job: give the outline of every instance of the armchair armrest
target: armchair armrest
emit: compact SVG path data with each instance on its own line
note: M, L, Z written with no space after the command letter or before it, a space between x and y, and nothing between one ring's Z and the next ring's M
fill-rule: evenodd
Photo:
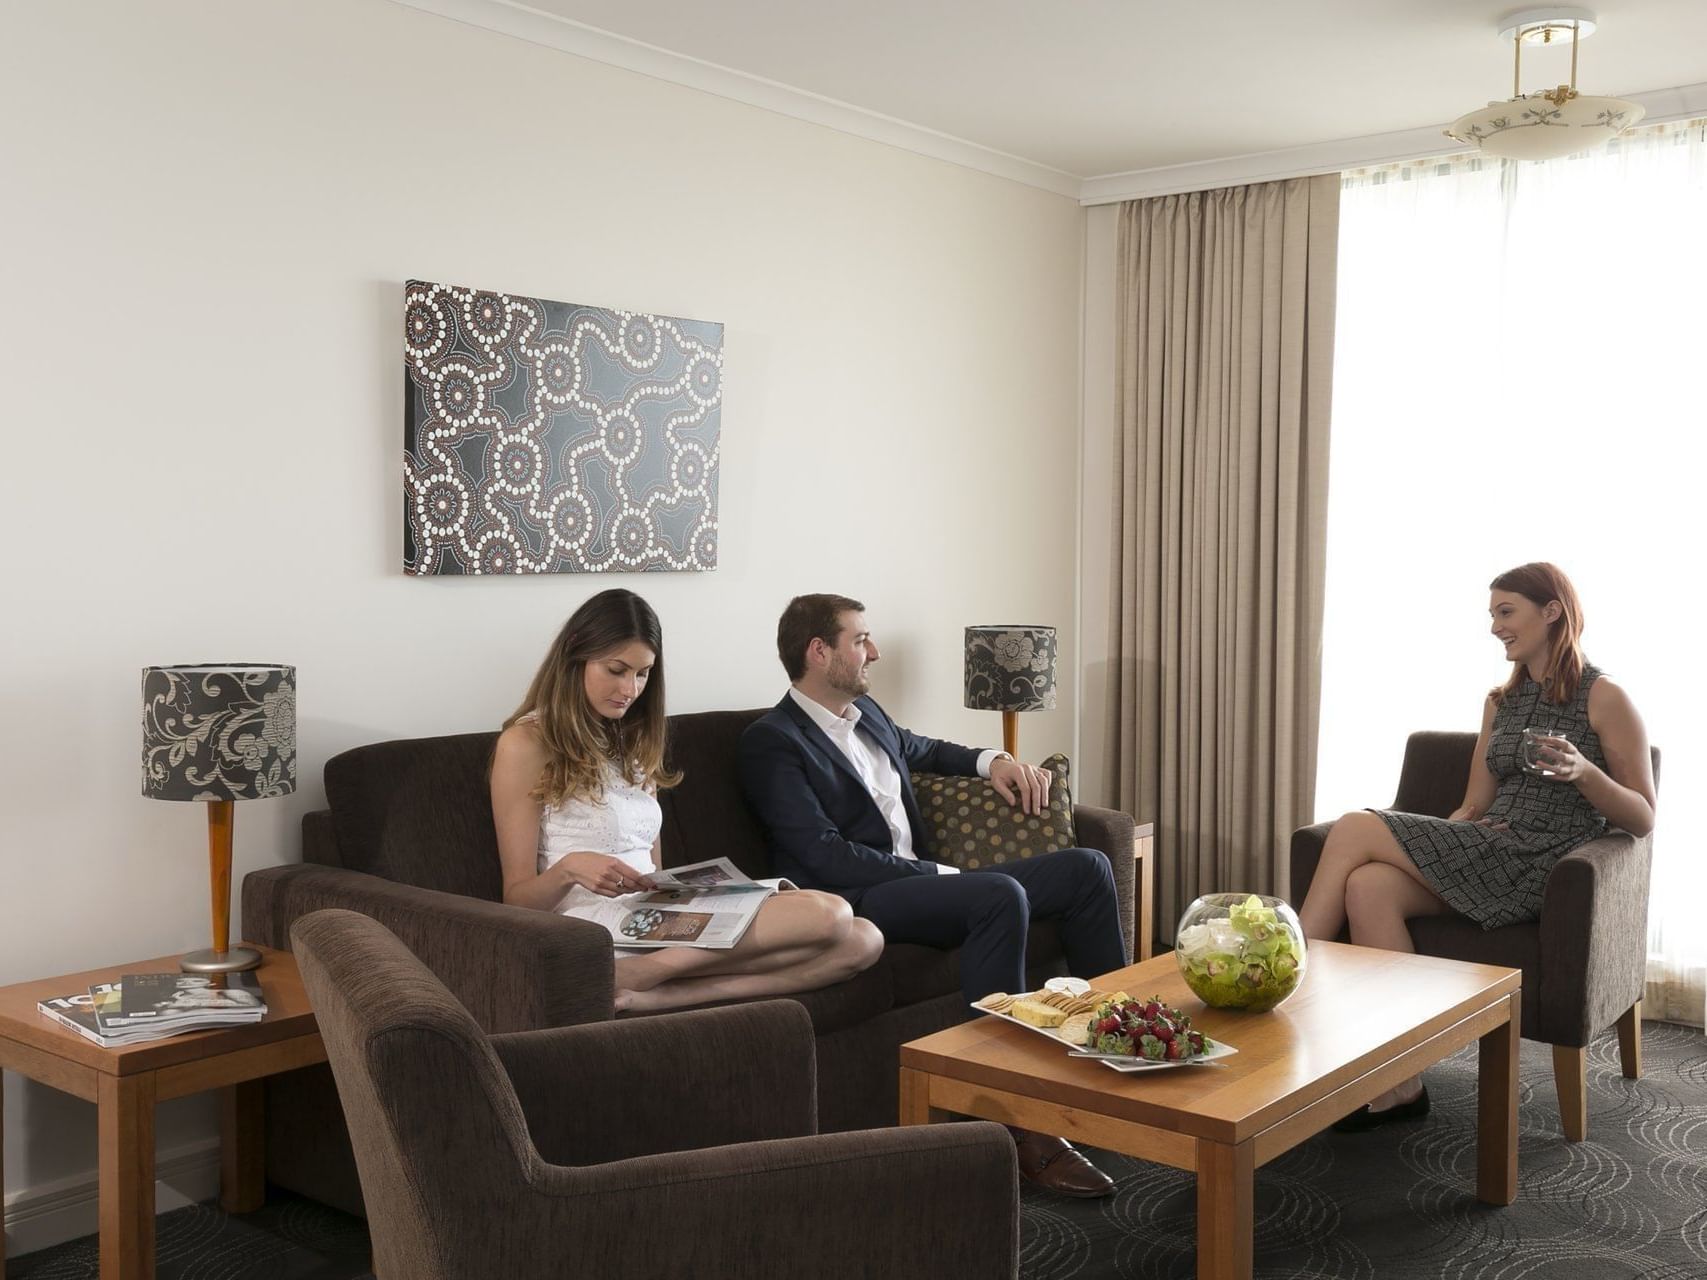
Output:
M1080 847L1096 849L1104 853L1110 863L1117 893L1119 920L1128 956L1134 958L1138 955L1136 916L1137 881L1135 851L1136 823L1130 815L1120 811L1075 803L1073 810L1074 835ZM1153 910L1153 903L1145 903L1144 910Z
M406 885L346 869L294 863L258 870L244 877L242 896L243 937L266 945L289 950L291 924L301 916L328 907L346 908L380 921L427 965L487 1031L510 1031L611 1019L613 1011L614 959L609 934L598 926L564 916Z
M1541 1036L1555 1044L1581 1046L1624 1013L1641 996L1645 980L1651 841L1614 829L1561 857L1546 882L1540 920L1541 979L1538 994L1538 1024Z
M508 1258L479 1257L488 1274L560 1275L564 1240L574 1241L577 1269L591 1275L807 1275L832 1278L876 1276L932 1280L948 1275L1013 1278L1018 1266L1018 1193L1013 1141L999 1125L975 1122L874 1130L759 1142L636 1159L585 1170L545 1165L529 1179L533 1203L507 1211L512 1224L527 1215L530 1239L515 1246L534 1253L524 1269L507 1270Z
M552 1164L583 1165L755 1140L805 1136L816 1131L815 1042L810 1018L798 1002L781 1000L493 1036L490 1043L510 1077L540 1157Z

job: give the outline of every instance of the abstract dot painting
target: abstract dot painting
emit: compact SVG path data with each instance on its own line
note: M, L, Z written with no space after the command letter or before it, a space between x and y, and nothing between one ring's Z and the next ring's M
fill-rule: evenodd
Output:
M413 576L710 570L716 567L723 325L717 323L550 301L458 286L409 281L404 307L405 391L404 562Z

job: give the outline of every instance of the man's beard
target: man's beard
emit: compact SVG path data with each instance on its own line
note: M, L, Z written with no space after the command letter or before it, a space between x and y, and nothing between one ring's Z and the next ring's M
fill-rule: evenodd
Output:
M832 665L827 674L829 686L840 693L856 697L867 693L870 687L869 680L863 668L856 672L850 663L838 663Z

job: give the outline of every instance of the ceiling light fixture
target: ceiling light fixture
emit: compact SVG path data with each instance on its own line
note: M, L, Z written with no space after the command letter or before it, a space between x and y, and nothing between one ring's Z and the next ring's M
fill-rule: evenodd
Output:
M1606 142L1641 120L1646 110L1636 103L1615 98L1583 96L1576 89L1578 44L1596 29L1595 15L1586 9L1554 7L1518 11L1501 20L1500 35L1514 42L1514 97L1462 116L1445 131L1447 137L1477 146L1482 153L1508 159L1545 160L1589 150ZM1567 42L1571 45L1571 84L1526 95L1521 90L1521 59L1525 43L1544 47Z

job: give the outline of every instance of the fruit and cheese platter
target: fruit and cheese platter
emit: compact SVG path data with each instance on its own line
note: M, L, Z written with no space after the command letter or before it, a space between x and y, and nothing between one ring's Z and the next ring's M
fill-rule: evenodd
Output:
M1052 979L1043 990L1015 995L994 992L971 1006L980 1012L1025 1027L1066 1047L1070 1056L1096 1060L1117 1071L1128 1073L1212 1063L1238 1052L1231 1045L1214 1040L1192 1027L1190 1016L1164 1004L1159 997L1137 1000L1124 991L1106 992L1091 989L1082 979Z

